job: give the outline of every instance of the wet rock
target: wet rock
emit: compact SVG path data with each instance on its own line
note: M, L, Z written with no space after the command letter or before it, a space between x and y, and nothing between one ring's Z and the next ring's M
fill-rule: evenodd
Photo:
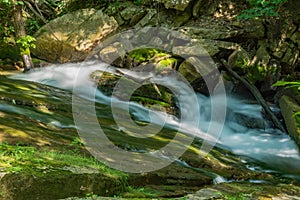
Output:
M252 116L248 116L244 114L238 113L234 113L236 123L251 129L262 129L266 128L267 125L265 123L261 118L254 117Z
M83 9L60 17L53 20L44 26L35 34L36 42L35 41L36 48L31 50L33 54L41 59L51 62L57 62L61 63L70 62L75 62L83 60L94 47L117 29L118 25L116 21L113 17L109 17L101 12L93 9Z
M159 85L153 84L151 82L147 83L147 78L138 77L123 75L125 76L110 73L108 72L95 71L95 72L91 74L91 78L97 81L98 88L106 95L110 96L113 95L118 98L125 101L133 101L141 104L149 108L155 104L161 106L161 108L157 107L158 110L163 109L169 113L174 114L178 112L176 107L176 103L172 93L168 89L164 87ZM151 70L151 71L155 70L155 66L150 64L145 66L142 70Z

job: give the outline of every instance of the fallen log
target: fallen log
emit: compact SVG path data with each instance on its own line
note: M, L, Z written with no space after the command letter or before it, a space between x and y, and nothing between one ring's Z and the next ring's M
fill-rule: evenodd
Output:
M247 80L240 76L235 72L233 71L231 66L223 59L221 61L223 65L226 69L232 76L243 84L244 84L246 88L250 91L255 98L262 107L264 110L266 114L270 119L275 127L279 129L284 132L286 132L286 131L282 124L271 110L270 108L262 96L260 92L254 85L250 84Z

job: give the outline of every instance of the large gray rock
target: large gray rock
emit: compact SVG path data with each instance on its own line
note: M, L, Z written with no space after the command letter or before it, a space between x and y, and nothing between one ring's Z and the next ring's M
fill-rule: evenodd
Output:
M92 9L83 9L60 17L53 20L41 28L34 36L36 40L35 44L37 48L32 49L32 53L36 56L47 61L63 63L68 62L75 62L84 60L87 55L97 44L103 40L117 29L118 25L115 19L106 15L99 11Z

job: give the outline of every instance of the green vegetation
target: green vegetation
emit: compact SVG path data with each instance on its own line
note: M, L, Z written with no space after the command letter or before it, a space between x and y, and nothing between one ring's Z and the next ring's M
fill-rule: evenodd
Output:
M130 52L129 55L132 58L140 62L143 62L148 61L154 57L162 57L167 55L167 53L164 53L162 50L153 48L143 48L141 49L137 49Z
M127 198L155 198L159 196L159 193L157 191L142 187L137 188L131 187L133 186L128 186L127 189L127 191L121 195L122 197Z
M20 47L21 55L28 54L30 54L29 49L30 48L36 48L35 43L34 45L35 38L31 37L33 36L28 35L27 36L18 38L18 40L16 42L19 46Z
M70 166L89 167L100 171L113 177L120 176L127 176L127 175L119 171L111 169L102 164L97 160L95 158L82 155L69 150L59 151L55 150L45 149L40 150L35 148L31 146L23 146L20 144L14 146L3 142L0 146L0 168L3 167L8 171L13 173L16 172L20 172L39 175L43 175L38 171L42 172L50 167L55 169L55 167L60 168L66 166Z
M280 81L276 82L273 86L283 86L287 88L297 88L298 92L300 92L300 81Z
M278 17L279 15L279 13L278 12L282 4L286 3L288 1L286 0L245 0L249 3L250 7L249 9L243 11L238 17L240 19L253 19L261 17Z
M217 193L220 194L221 198L225 200L245 200L247 196L248 198L249 196L250 195L241 194L243 193L235 194L231 194Z

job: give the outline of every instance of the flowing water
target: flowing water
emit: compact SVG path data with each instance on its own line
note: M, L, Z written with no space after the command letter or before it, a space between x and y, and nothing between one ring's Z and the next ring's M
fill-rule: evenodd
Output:
M243 157L246 164L249 168L253 170L272 171L285 174L287 176L293 175L294 177L300 174L300 156L299 151L296 145L287 134L271 127L270 123L266 120L262 114L262 108L258 105L240 98L234 97L229 95L225 96L220 95L214 97L214 107L217 102L217 109L221 112L224 107L228 109L224 123L217 119L212 118L211 113L211 98L200 94L196 94L196 102L191 98L186 98L187 102L182 106L183 110L180 112L186 112L185 118L179 119L173 116L163 113L150 110L134 103L130 103L130 109L131 117L139 121L146 122L152 122L153 124L162 125L171 129L177 129L182 125L182 131L188 134L196 131L196 137L203 138L210 143L216 143L217 146L231 151L235 154ZM113 118L112 113L108 111L112 103L116 103L119 110L128 111L128 104L117 99L108 97L102 94L99 90L95 90L95 84L90 78L90 73L96 70L103 70L113 72L116 70L101 63L86 62L82 63L74 64L55 65L43 68L35 69L25 74L20 74L9 77L12 79L19 79L37 82L72 92L76 89L76 95L90 101L95 101L98 105L103 107L102 112L97 112L98 117L108 118L109 119ZM53 126L75 128L73 123L70 119L66 120L59 117L46 118L32 113L26 113L36 119L47 119L47 123L51 123ZM239 120L242 115L261 124L256 127L248 127ZM210 131L209 127L222 127L221 135L206 133ZM10 109L19 114L25 111L17 107L13 109L4 105L0 105L0 110ZM120 131L128 131L120 123L116 129ZM198 119L198 115L200 119L196 126L192 119ZM91 94L95 95L95 99L91 97ZM175 80L169 80L172 84ZM164 83L167 81L165 77ZM191 99L195 102L190 101ZM186 165L186 163L181 164Z

